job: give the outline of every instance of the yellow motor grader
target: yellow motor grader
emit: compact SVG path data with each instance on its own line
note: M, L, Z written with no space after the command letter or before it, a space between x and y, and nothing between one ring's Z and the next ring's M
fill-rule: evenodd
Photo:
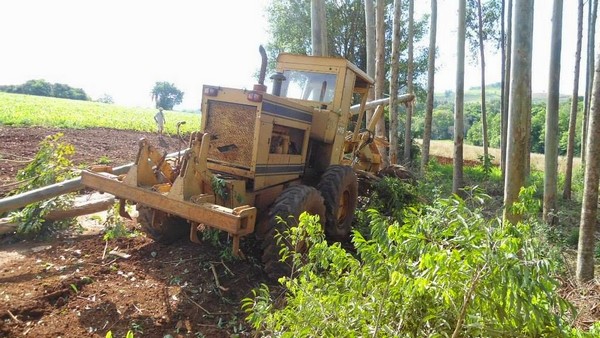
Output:
M199 241L198 233L207 228L219 229L231 234L234 255L241 254L239 247L241 237L254 233L262 242L264 270L273 277L289 272L285 262L281 262L276 234L292 224L303 211L318 215L329 239L341 242L349 236L357 199L358 182L355 170L376 173L381 169L381 157L373 141L373 123L361 131L368 92L374 81L356 66L342 58L283 54L278 56L272 94L267 93L264 84L267 57L261 47L263 62L258 84L251 90L205 85L203 89L201 127L191 135L188 148L178 157L171 159L143 139L139 142L139 152L134 164L125 177L88 171L82 172L82 183L91 188L113 194L121 199L136 203L143 231L157 242L168 243L187 235L195 242ZM359 102L358 113L352 114L352 102ZM382 106L371 122L382 116ZM357 121L350 131L351 121ZM280 216L288 225L278 221ZM413 100L410 94L406 101Z

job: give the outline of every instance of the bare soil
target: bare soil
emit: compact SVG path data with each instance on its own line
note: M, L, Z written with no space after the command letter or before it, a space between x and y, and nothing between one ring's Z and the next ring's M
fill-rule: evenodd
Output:
M104 337L107 331L112 331L114 337L124 337L128 330L134 331L136 337L211 337L252 336L251 328L243 321L245 314L241 311L240 300L251 295L251 290L263 283L270 284L272 290L277 288L264 274L260 265L259 252L251 236L242 241L242 249L246 255L246 260L221 259L223 250L209 243L194 244L185 239L168 246L158 244L142 235L105 242L101 234L96 231L89 234L66 234L42 241L17 241L14 236L0 237L0 337L28 336L33 337ZM74 145L76 150L73 160L78 165L84 166L98 163L103 156L111 160L110 165L117 166L132 162L137 154L137 143L143 136L169 153L179 150L180 142L176 137L165 136L161 139L154 133L149 133L98 128L81 130L31 127L22 128L0 126L0 198L16 187L15 175L37 152L39 142L46 136L60 132L64 134L63 141ZM575 321L576 326L585 328L600 319L600 285L595 281L584 287L574 285L571 280L562 281L561 293L578 307L579 313ZM437 156L441 163L451 163L451 159ZM124 258L109 253L113 251L131 256ZM132 221L127 224L131 228L136 226ZM89 217L85 224L91 225Z
M263 283L270 283L262 271L258 254L250 237L242 242L242 248L248 257L244 260L222 259L223 249L209 243L195 244L185 239L168 246L156 243L142 235L105 242L101 233L96 232L91 234L63 234L59 237L40 241L17 241L13 235L0 238L0 337L28 336L33 337L104 337L107 331L112 331L114 337L124 337L128 330L134 331L136 337L162 337L168 334L174 337L211 337L250 336L250 329L244 321L245 314L241 311L240 300L251 295L251 290ZM143 136L170 153L178 150L181 142L175 137L163 137L161 141L157 134L106 129L74 130L32 127L20 128L0 126L0 194L6 194L15 187L15 174L35 155L40 141L46 136L60 132L64 134L63 141L75 145L76 153L72 160L78 165L96 164L103 157L109 158L114 167L132 162L137 154L137 142ZM129 255L126 259L108 253L112 250ZM127 224L132 228L136 226L132 221Z

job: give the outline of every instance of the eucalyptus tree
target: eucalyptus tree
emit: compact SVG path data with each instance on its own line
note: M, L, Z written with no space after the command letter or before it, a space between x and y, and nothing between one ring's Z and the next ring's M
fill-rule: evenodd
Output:
M325 0L311 0L311 25L312 55L322 56L326 56L329 54L328 49L327 28L327 24L325 8Z
M375 94L375 99L382 99L384 95L385 77L385 42L386 44L385 37L386 28L385 17L385 9L386 7L385 0L376 0L375 11L376 33L375 75L375 84L374 88ZM375 136L384 139L386 136L386 131L385 120L382 118L377 121L375 129ZM381 160L384 167L389 165L389 159L386 147L378 144L377 146L381 155Z
M457 46L457 57L456 80L454 114L454 139L453 162L453 178L452 193L458 194L463 185L463 154L464 132L464 82L466 27L466 0L459 0L458 17Z
M584 188L579 232L576 277L579 282L586 282L594 279L594 269L595 239L597 219L598 199L598 184L600 177L600 75L600 53L596 61L596 66L592 91L587 140L585 169L584 180Z
M401 0L394 0L393 15L393 26L392 45L391 64L390 87L390 104L389 108L390 114L390 130L389 132L390 146L389 150L390 154L390 163L395 164L397 163L398 144L398 104L397 100L399 83L398 82L399 63L400 55L400 42L401 10Z
M414 93L414 86L413 82L414 72L413 56L414 52L414 0L409 0L409 9L408 32L408 56L407 89L408 93ZM411 147L412 139L411 132L413 109L413 105L409 103L406 107L405 134L404 143L404 163L409 163L411 159Z
M559 89L560 80L562 40L562 32L563 0L554 0L552 20L552 25L548 87L547 107L546 112L544 162L544 186L543 209L543 218L546 223L555 225L557 220L556 213L557 204L556 199L557 192L558 160L559 116Z
M490 45L496 49L500 46L501 37L499 28L499 24L502 18L502 8L500 0L488 0L484 3L480 0L469 0L468 4L467 19L466 23L467 27L467 36L469 43L472 56L479 55L481 86L481 104L482 139L484 154L484 158L488 159L488 149L489 143L487 129L486 99L485 92L486 85L485 78L485 43L490 41Z
M531 82L533 19L533 0L515 0L514 17L514 43L512 47L512 53L510 105L507 140L507 154L504 195L504 220L514 224L521 219L521 215L513 209L513 204L517 201L520 190L524 185L527 171L526 160L529 154L527 143L529 121L531 114Z
M565 175L565 180L563 194L563 199L570 200L571 198L572 184L573 168L574 148L577 120L579 83L580 69L582 42L583 20L583 0L578 0L577 42L576 47L574 71L574 79L570 110L569 125L567 151L567 161Z
M512 24L513 0L508 0L508 4L506 7L506 13L503 14L506 16L506 25L507 29L506 33L504 47L505 45L505 67L503 75L504 80L503 89L504 95L501 116L501 169L504 177L506 172L507 146L508 120L509 102L511 82L512 43Z
M436 39L437 25L437 0L431 0L430 35L428 53L428 73L427 96L425 118L423 140L422 146L421 171L424 172L429 161L429 153L432 128L433 107L434 99L435 64Z
M598 0L588 0L588 20L587 35L587 55L586 82L584 102L584 111L582 125L581 154L582 162L585 162L586 156L586 151L585 151L587 140L588 124L589 126L588 119L591 102L591 93L593 81L594 71L595 39L595 33L597 13L598 4Z

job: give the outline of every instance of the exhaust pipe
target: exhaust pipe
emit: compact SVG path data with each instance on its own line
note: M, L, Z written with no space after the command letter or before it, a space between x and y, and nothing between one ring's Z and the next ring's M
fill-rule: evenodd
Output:
M268 88L264 85L265 75L266 77L267 57L266 52L263 46L261 44L259 47L259 52L261 56L262 60L261 65L259 77L258 84L255 84L253 88L254 91L262 93L266 93L267 89Z

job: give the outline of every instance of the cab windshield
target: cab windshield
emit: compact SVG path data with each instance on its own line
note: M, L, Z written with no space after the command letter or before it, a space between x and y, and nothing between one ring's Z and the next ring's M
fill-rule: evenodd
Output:
M322 73L292 70L286 70L284 73L285 79L282 84L281 96L289 98L321 102L324 103L331 103L334 97L336 80L336 74Z

